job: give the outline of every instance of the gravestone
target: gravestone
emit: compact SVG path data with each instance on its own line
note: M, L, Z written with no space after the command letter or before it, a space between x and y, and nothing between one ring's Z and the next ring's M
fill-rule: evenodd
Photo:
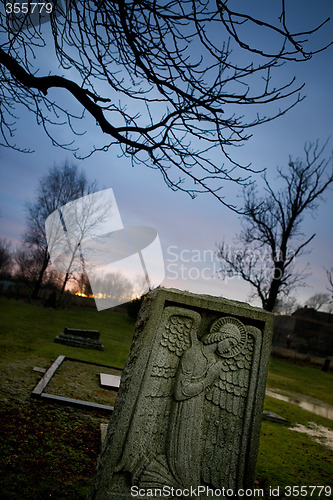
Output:
M65 327L63 332L55 338L54 342L72 346L77 347L88 348L100 350L104 350L104 347L99 340L100 335L99 331L95 330L88 330L76 329Z
M121 377L119 376L109 374L101 373L100 374L100 384L102 388L117 390L119 389L120 381Z
M153 291L146 298L140 311L129 358L123 372L118 396L99 463L90 498L96 500L146 498L159 498L166 496L181 498L223 498L242 489L253 488L272 332L272 315L260 309L251 307L246 304L225 299L161 288Z

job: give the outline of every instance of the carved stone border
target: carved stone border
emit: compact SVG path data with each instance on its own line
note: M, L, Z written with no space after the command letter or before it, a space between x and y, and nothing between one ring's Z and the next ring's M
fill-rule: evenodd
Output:
M109 368L117 370L121 372L122 370L117 367L95 363L87 361L84 361L69 357L60 355L54 362L34 388L31 393L31 397L39 399L43 399L58 403L60 403L75 406L87 409L93 409L106 411L112 413L115 407L97 403L88 402L88 401L51 394L44 392L45 389L51 380L55 373L65 360L98 366L105 368Z

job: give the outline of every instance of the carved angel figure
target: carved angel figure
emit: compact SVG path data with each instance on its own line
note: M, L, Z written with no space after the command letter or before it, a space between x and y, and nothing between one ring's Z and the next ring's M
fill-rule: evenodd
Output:
M169 424L169 439L167 445L167 458L170 469L178 484L188 488L194 485L199 485L201 481L201 463L203 451L203 428L204 406L207 391L219 376L222 368L222 359L218 359L219 356L230 356L236 354L245 343L245 334L241 335L242 325L238 326L233 323L228 323L229 317L227 321L219 322L220 328L205 336L201 342L197 341L193 346L185 351L181 359L177 373L174 391L174 400L171 408Z
M260 348L261 332L256 327L247 327L237 318L225 316L214 321L202 336L198 336L201 317L198 312L169 306L165 311L158 336L160 344L151 357L151 365L147 369L147 381L127 438L128 445L117 470L126 470L131 473L132 483L146 488L167 485L185 488L196 487L202 483L216 487L235 487L239 479L239 466L246 454L246 449L241 446L247 440L250 420L246 415L246 408L254 397L250 378L254 345Z

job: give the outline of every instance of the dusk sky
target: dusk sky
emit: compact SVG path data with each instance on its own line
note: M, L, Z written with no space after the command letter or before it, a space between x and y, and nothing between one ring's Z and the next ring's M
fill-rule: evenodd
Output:
M16 144L30 147L36 151L27 155L7 148L0 149L0 236L11 240L14 246L19 244L25 229L24 201L33 199L40 178L54 165L61 165L66 161L75 163L84 170L89 180L96 179L101 190L112 187L124 226L133 225L150 226L158 231L164 255L166 278L161 285L202 293L207 293L248 302L250 289L244 282L235 278L226 282L217 278L218 260L214 257L218 245L222 240L232 245L234 236L240 229L240 218L207 193L192 199L184 193L173 191L166 186L159 172L143 166L132 167L128 158L120 158L117 146L105 153L99 152L85 160L76 160L71 152L53 146L41 127L36 124L35 116L26 110L18 109L19 117L15 139ZM233 158L241 163L250 163L259 170L267 167L267 174L273 185L280 185L276 175L276 166L287 166L289 157L302 158L305 141L319 141L323 144L333 133L333 46L324 52L317 54L309 62L287 64L276 71L277 78L283 81L295 75L299 83L306 82L303 94L307 97L285 115L271 122L252 129L253 137L240 148L234 148L229 151ZM314 293L326 291L327 282L325 268L333 267L333 233L332 229L333 195L332 189L326 192L316 214L305 216L302 228L305 235L317 234L308 249L312 252L298 259L296 263L300 270L309 263L308 287L295 290L295 295L302 304ZM313 1L292 1L291 16L306 28L317 24L329 16L333 19L333 2L329 0ZM82 120L80 127L87 134L77 138L77 145L84 154L87 145L98 143L101 133L91 119ZM242 191L239 187L225 184L225 198L240 204ZM314 39L314 47L328 41L333 32L332 21ZM56 95L70 106L72 101L62 90ZM330 156L333 146L333 136L326 147L326 157ZM56 133L64 139L69 135L66 126ZM259 190L262 185L258 174L255 178ZM260 305L259 300L252 300L253 305Z

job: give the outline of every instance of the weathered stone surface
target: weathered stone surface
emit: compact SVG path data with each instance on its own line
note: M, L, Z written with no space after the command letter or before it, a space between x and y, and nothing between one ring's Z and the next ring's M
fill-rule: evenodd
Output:
M104 347L99 340L100 333L95 330L86 330L74 329L65 327L63 332L55 338L54 342L72 346L77 347L88 348L100 350L104 350Z
M165 289L157 289L149 294L141 309L128 361L123 372L118 396L90 497L95 500L114 499L132 499L140 487L147 498L161 498L160 490L177 491L177 498L182 489L186 498L191 488L206 487L200 498L213 498L207 487L216 490L216 497L223 498L220 490L225 488L237 493L237 489L253 487L272 331L272 315L242 303L219 298Z

